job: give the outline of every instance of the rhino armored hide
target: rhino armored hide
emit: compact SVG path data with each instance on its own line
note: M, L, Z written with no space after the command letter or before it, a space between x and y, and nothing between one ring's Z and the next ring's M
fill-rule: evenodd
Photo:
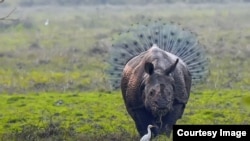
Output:
M124 31L114 38L110 53L110 57L109 61L110 67L108 71L111 85L113 89L121 89L125 105L128 112L134 121L140 136L142 136L147 133L147 127L150 123L156 127L152 128L153 136L160 134L166 134L169 138L173 126L177 120L181 118L188 100L191 88L193 86L206 79L208 72L208 61L202 46L198 41L196 35L188 30L183 29L178 25L174 23L166 23L160 20L153 21L151 20L147 20L131 26L128 30Z

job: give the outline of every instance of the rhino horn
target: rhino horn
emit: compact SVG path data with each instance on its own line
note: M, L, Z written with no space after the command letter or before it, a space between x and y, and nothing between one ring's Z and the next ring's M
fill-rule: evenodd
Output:
M165 74L168 75L175 70L177 64L179 60L178 57L175 62L176 63L173 63L170 67L165 70Z

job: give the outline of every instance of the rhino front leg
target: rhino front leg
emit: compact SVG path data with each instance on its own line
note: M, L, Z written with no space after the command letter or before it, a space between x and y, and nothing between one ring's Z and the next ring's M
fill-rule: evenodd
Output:
M179 104L174 104L173 109L173 111L172 111L164 117L163 118L163 123L165 132L168 137L170 137L173 127L174 124L176 124L176 121L182 117L185 107L185 104L181 103L177 103Z
M137 130L139 133L141 137L149 132L147 132L147 127L149 124L154 125L155 125L154 121L153 120L153 116L148 112L144 109L138 109L133 111L133 114L131 114L132 117L135 122L135 123ZM151 128L152 134L152 136L156 136L158 133L158 129L156 128Z

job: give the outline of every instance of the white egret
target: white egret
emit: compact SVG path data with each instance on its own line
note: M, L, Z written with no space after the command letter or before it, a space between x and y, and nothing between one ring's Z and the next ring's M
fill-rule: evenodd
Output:
M148 133L143 136L140 140L141 141L150 141L151 137L151 130L150 129L155 126L151 125L148 125L147 129Z
M49 23L49 19L46 19L45 23L44 24L46 27Z

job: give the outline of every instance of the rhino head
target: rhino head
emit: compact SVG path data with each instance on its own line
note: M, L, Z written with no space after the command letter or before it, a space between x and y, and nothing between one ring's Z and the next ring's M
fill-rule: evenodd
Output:
M173 107L172 107L174 99L174 97L175 85L173 76L171 74L175 69L178 62L177 58L176 61L166 69L162 72L155 71L154 65L150 62L146 62L144 68L145 72L148 74L146 78L143 83L143 92L144 104L147 110L151 112L154 116L162 116L166 115L169 111L171 111Z

